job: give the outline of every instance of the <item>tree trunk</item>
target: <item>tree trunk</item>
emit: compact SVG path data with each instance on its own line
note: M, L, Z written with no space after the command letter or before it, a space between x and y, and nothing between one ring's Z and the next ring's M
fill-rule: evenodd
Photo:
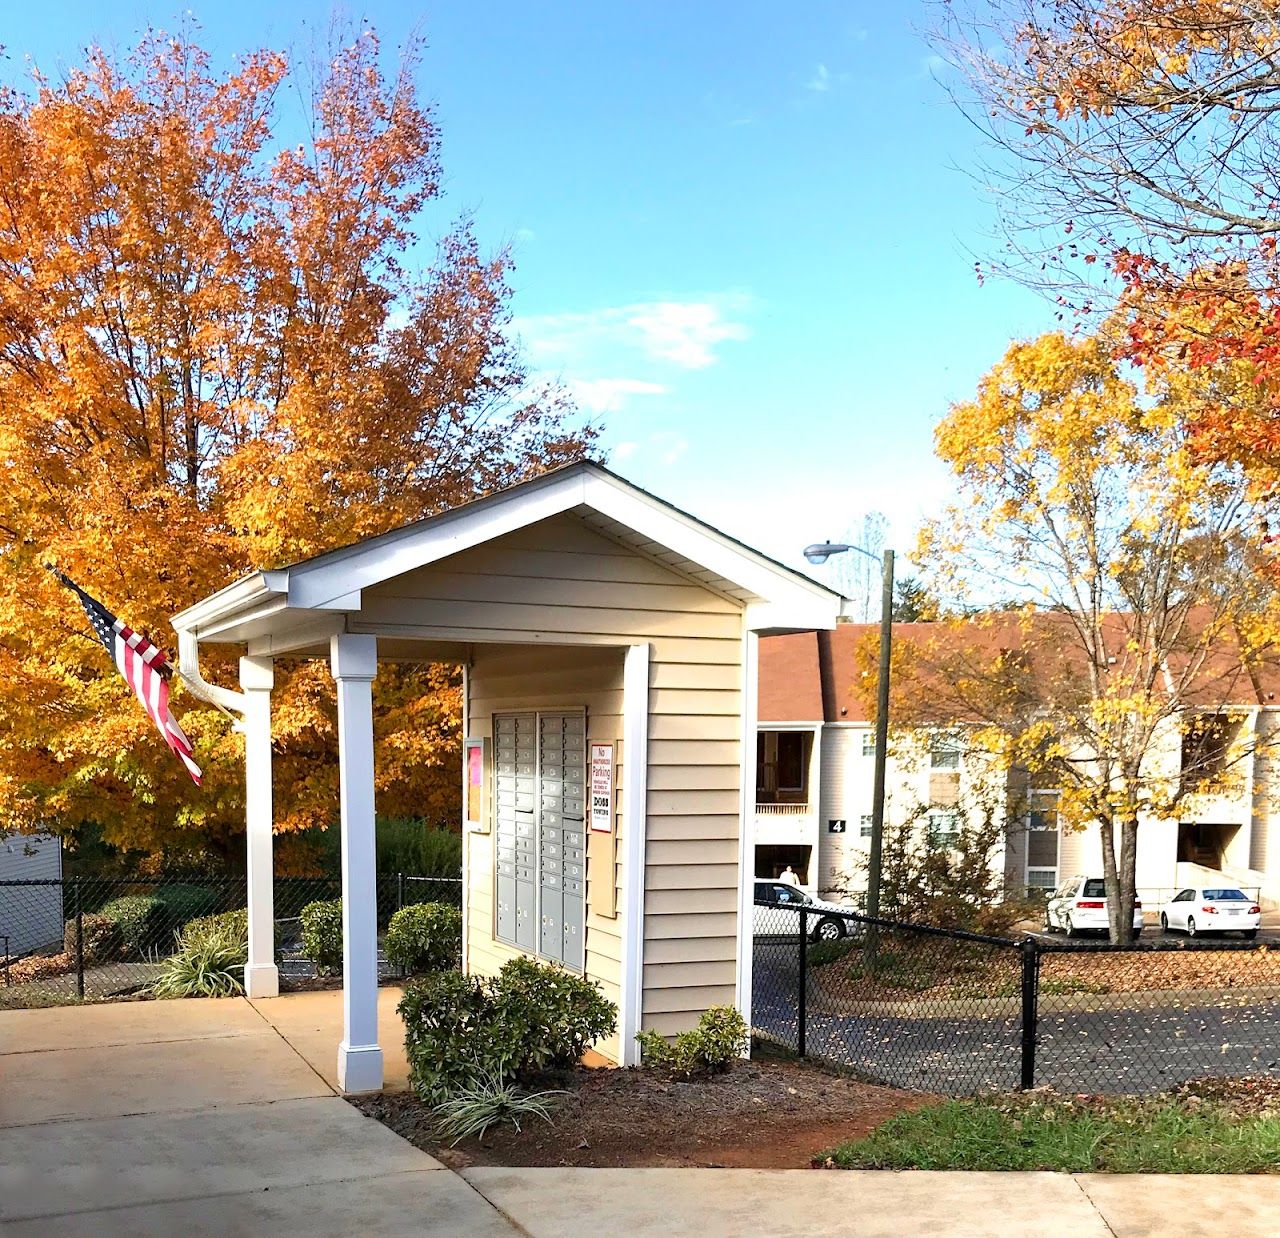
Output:
M1133 941L1133 912L1136 900L1136 841L1138 821L1136 815L1130 814L1115 820L1100 821L1109 936L1112 945ZM1115 852L1117 827L1119 834L1119 853Z
M1133 916L1136 900L1136 841L1138 822L1136 815L1130 814L1120 820L1120 842L1118 902L1109 902L1111 930L1112 943L1129 942L1134 939Z

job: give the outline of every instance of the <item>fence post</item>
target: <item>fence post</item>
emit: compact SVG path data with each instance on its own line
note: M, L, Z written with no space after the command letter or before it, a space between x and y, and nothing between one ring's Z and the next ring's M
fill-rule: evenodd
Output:
M77 876L72 879L73 889L76 948L75 952L77 995L81 1001L85 995L84 955L82 893L80 883L81 879Z
M1039 948L1036 938L1026 937L1022 944L1021 1001L1021 1089L1028 1090L1034 1087L1038 1009L1038 982Z
M401 910L404 905L404 876L403 872L397 872L398 883L397 892L397 911Z
M798 1029L797 1034L797 1055L805 1058L807 1049L806 1041L807 1005L807 962L808 916L807 907L801 903L799 910L799 941L798 945L799 979L797 1006Z

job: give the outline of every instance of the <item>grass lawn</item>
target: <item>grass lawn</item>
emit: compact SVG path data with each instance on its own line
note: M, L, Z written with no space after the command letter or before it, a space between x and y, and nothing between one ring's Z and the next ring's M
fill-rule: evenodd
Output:
M941 1102L895 1116L864 1136L818 1156L816 1162L838 1168L1101 1171L1109 1172L1248 1173L1280 1171L1280 1079L1194 1081L1172 1092L1149 1098L1069 1097L1046 1093Z

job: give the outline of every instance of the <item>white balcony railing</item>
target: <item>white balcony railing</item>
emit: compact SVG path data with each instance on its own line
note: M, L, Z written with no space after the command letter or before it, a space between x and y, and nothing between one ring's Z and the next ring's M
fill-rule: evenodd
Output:
M796 817L809 815L811 809L807 803L756 803L756 812L757 816L774 817Z

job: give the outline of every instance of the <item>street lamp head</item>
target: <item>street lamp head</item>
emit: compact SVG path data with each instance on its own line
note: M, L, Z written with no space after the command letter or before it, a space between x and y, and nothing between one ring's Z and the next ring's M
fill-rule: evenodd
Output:
M852 547L842 544L825 542L812 544L806 547L803 552L805 558L810 564L819 565L824 564L830 556L848 551Z

